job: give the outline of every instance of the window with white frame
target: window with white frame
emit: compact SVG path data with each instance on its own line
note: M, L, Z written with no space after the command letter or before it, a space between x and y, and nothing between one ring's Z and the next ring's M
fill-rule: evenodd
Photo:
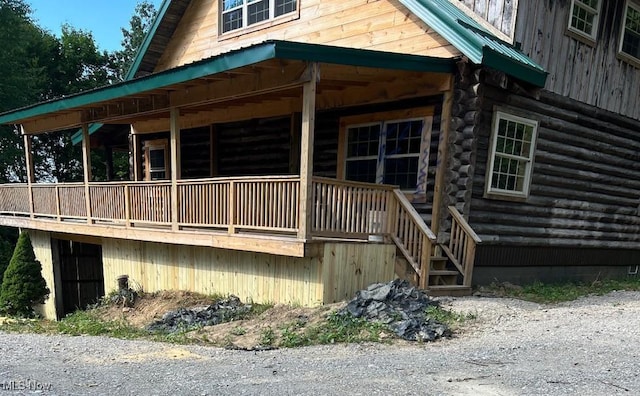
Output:
M414 191L419 183L419 170L425 150L426 141L424 132L426 124L426 118L416 118L365 123L346 126L346 135L345 178L349 180L376 183L399 185L401 189Z
M293 13L297 10L297 0L222 0L221 5L221 33L225 33L244 28L266 21L275 19L281 16Z
M571 31L591 40L596 40L601 3L601 0L572 0L571 5L568 29Z
M632 1L628 0L625 7L624 22L622 29L619 52L624 55L630 56L636 61L640 61L640 4Z
M536 139L538 123L536 121L498 111L494 111L488 171L488 178L486 191L488 195L496 194L519 197L528 197L533 162L534 148Z

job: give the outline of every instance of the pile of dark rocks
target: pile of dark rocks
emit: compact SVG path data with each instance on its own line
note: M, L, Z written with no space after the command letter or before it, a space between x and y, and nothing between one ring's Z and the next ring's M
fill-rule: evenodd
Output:
M152 331L161 331L170 333L187 330L199 327L209 326L227 322L243 317L251 311L253 305L247 304L243 304L238 297L232 295L227 298L218 301L212 305L192 308L183 308L165 313L162 318L147 326L147 330Z
M379 322L386 324L396 335L406 340L415 341L432 341L442 337L450 336L451 332L448 326L428 317L425 312L429 307L438 306L438 302L432 299L423 291L411 286L406 280L397 279L391 282L372 284L365 290L358 291L355 296L341 312L350 314L356 317Z

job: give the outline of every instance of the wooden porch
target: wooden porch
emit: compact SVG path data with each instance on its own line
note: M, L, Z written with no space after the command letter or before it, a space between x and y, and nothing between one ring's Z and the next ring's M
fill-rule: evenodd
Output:
M476 239L461 217L456 221L450 244L445 248L460 273L432 268L436 251L436 237L400 190L392 186L345 181L318 177L312 177L312 204L307 212L300 211L300 176L264 176L258 177L216 178L177 181L174 188L170 181L89 183L88 188L82 183L40 184L0 184L0 225L70 234L211 247L258 252L297 257L310 257L316 254L314 247L317 242L333 240L394 243L402 257L415 272L413 281L428 288L430 278L459 275L470 280ZM310 220L310 235L308 239L299 238L299 232L304 217Z

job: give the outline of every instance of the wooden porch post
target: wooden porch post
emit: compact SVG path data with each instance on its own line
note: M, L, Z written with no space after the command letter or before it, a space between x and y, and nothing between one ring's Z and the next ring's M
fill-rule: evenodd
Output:
M27 178L28 192L29 197L30 217L34 219L34 212L33 189L32 185L34 182L34 169L32 153L32 145L31 136L26 134L24 129L21 124L20 128L23 136L25 155L26 174Z
M316 62L309 65L308 71L310 78L308 82L304 83L303 88L302 120L300 146L301 151L300 166L299 216L297 238L305 240L310 238L312 213L313 207L313 188L312 184L313 166L314 133L315 123L316 90L319 77L319 66Z
M143 179L142 173L141 158L141 153L140 138L134 126L131 125L131 154L133 158L131 162L133 179L135 181L139 181Z
M437 238L439 232L442 214L443 210L446 211L446 200L443 199L446 192L444 184L448 167L448 151L452 112L453 98L453 82L450 78L450 88L444 93L442 114L441 121L441 136L440 134L437 156L437 163L435 179L434 194L432 210L432 214L431 229Z
M89 187L89 183L92 177L91 170L90 143L89 129L87 123L82 123L82 150L84 187L85 193L86 211L87 219L87 223L91 224L92 222L90 190Z
M180 155L180 135L179 122L180 114L178 108L172 107L170 114L170 147L171 181L171 214L172 230L176 231L179 230L178 220L179 206L177 180L181 178Z

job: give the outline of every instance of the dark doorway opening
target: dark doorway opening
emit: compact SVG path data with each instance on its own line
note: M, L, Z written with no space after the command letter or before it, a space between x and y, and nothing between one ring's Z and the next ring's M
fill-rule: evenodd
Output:
M59 263L59 276L62 299L61 311L57 314L62 317L79 309L85 309L89 305L98 302L100 298L104 296L104 282L102 256L102 249L100 245L64 240L57 240Z

